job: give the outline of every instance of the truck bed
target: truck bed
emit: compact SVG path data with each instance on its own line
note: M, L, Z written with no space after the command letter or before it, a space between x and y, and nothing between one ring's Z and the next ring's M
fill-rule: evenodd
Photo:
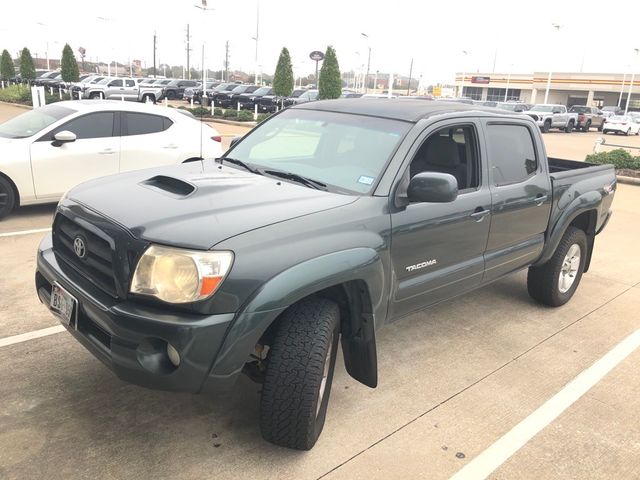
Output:
M599 165L591 163L579 161L561 159L552 157L548 157L549 172L554 179L562 179L568 176L580 175L602 171L612 170L614 168L610 165Z

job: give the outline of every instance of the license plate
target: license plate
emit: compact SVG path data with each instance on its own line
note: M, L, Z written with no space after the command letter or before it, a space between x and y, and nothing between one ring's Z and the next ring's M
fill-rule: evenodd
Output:
M59 285L54 283L52 289L50 304L50 307L54 314L58 316L63 324L70 325L72 319L77 311L77 301L75 298Z

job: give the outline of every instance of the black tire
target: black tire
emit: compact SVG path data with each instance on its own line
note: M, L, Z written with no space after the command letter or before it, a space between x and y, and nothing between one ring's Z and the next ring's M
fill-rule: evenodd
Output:
M587 121L585 125L582 127L582 131L585 132L589 132L589 131L591 127L591 120Z
M279 324L268 353L266 373L262 391L260 410L260 428L264 439L277 445L300 450L309 450L314 446L323 428L325 419L337 354L339 335L339 308L335 303L324 299L310 298L290 307L279 320ZM325 373L324 395L320 395L321 387Z
M600 132L603 132L604 126L604 121L598 128L599 133Z
M145 102L150 101L155 104L156 102L155 96L151 94L144 94L142 98L142 103L147 103Z
M630 134L630 128L625 132L625 136L629 136Z
M0 176L0 219L4 218L11 213L16 205L16 195L12 185L6 178Z
M176 92L171 90L169 90L166 94L168 100L174 100L176 97Z
M569 226L550 260L543 265L536 267L530 267L528 271L527 285L529 294L534 300L545 305L556 307L560 306L568 302L574 294L580 282L585 264L588 246L586 234L583 230ZM573 245L578 245L580 249L580 256L577 270L570 288L562 293L560 286L560 275L565 263L565 258Z
M544 133L548 133L551 127L551 120L545 120L544 124L543 122L542 132Z
M572 119L571 122L570 120L565 128L565 133L570 133L573 131L574 127L574 122Z
M100 93L98 92L94 92L90 94L89 99L100 99L102 98Z

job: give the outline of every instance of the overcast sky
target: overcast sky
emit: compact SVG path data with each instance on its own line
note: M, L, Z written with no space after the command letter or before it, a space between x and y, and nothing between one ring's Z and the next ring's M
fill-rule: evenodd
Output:
M230 68L252 72L255 64L256 4L260 2L259 63L267 74L273 72L281 47L288 46L296 75L313 73L314 64L308 57L310 50L324 50L329 43L335 46L342 71L366 67L368 48L362 32L367 33L372 51L370 69L408 75L410 62L414 58L414 77L422 76L425 83L452 82L456 70L492 72L495 63L496 71L529 72L534 71L580 71L581 65L584 72L624 72L632 62L640 72L640 59L634 57L634 48L640 48L640 37L637 33L640 19L640 4L634 1L604 2L458 0L433 2L410 0L402 2L326 0L319 2L295 0L207 0L212 11L204 13L193 6L201 0L180 0L145 2L130 0L91 1L69 0L62 2L33 0L26 2L6 2L0 26L0 49L7 48L14 54L25 45L43 58L48 39L50 56L58 58L65 41L76 51L81 46L86 47L88 59L142 60L149 67L152 63L152 38L155 30L158 37L157 62L178 65L186 64L185 42L187 22L192 26L192 65L199 67L203 33L207 34L207 67L214 69L222 68L225 40L230 42ZM559 32L553 31L552 22L562 25Z

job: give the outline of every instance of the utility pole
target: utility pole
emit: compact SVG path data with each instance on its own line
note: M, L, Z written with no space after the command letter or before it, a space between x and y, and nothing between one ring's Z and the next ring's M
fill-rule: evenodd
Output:
M153 77L156 78L156 33L154 30L153 43Z
M413 58L411 59L410 70L408 85L407 90L407 95L410 95L410 90L412 77L413 63Z
M225 82L229 82L229 42L227 39L225 47L225 65L224 63L225 69L225 76L224 80Z
M187 24L187 28L186 47L186 52L187 56L186 61L187 77L190 81L191 77L190 62L190 28L189 24Z

